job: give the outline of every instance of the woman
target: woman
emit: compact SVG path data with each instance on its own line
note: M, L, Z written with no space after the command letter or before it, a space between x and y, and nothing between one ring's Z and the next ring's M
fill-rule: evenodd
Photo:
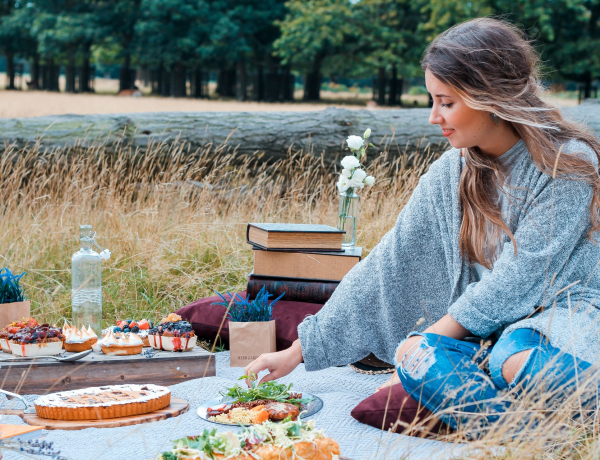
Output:
M407 391L454 428L482 413L484 424L495 421L511 404L496 397L509 388L519 392L532 386L540 376L547 389L573 390L600 355L600 313L594 305L600 305L600 249L593 239L600 227L600 179L597 172L600 144L594 135L563 119L559 111L539 98L538 57L520 30L506 22L485 18L462 23L441 34L427 49L422 64L433 105L429 122L438 125L453 148L429 167L395 224L373 251L345 277L332 297L317 315L306 318L298 328L299 338L289 350L263 355L246 368L246 372L271 371L263 380L271 380L287 374L303 361L308 371L353 362L372 352L384 360L396 362L397 373L385 386L401 381ZM490 349L466 337L498 340ZM553 372L541 371L551 364ZM482 369L489 360L489 372Z

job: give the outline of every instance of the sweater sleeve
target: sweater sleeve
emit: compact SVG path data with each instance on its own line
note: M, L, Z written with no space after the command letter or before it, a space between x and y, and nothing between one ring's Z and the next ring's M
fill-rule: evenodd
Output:
M517 243L517 252L515 256L512 242L506 237L501 252L491 272L486 273L480 282L469 285L464 293L450 306L448 313L458 322L476 336L485 337L534 312L538 306L551 304L557 292L563 287L560 282L560 273L565 268L574 249L586 237L590 227L590 205L593 191L591 186L581 181L561 179L552 180L550 176L540 173L535 186L532 190L535 199L530 198L523 208L514 236ZM556 273L556 281L551 283Z

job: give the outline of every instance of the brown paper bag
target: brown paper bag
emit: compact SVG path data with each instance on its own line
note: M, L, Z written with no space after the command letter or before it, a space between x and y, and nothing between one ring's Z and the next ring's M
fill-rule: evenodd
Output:
M276 351L276 335L275 320L263 322L229 322L230 360L230 367L244 367L259 357L259 355Z
M0 328L2 328L14 321L19 321L23 318L30 317L30 300L25 300L27 301L9 303L7 304L0 304Z

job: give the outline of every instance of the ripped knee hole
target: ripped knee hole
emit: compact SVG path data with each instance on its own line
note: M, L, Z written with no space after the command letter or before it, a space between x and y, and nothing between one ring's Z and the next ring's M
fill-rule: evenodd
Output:
M400 362L400 368L412 378L418 380L423 378L431 366L435 363L434 348L430 346L424 338L421 339L413 344L404 354Z

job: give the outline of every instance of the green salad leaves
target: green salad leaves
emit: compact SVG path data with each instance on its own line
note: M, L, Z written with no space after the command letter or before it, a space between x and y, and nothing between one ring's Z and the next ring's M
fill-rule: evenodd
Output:
M226 390L226 392L219 392L224 397L230 398L237 402L250 402L258 400L270 400L294 404L300 406L311 401L311 399L303 398L291 398L291 392L292 384L282 384L275 381L270 381L259 384L255 376L252 377L244 375L237 380L245 380L247 379L251 381L251 387L247 388L237 385Z

